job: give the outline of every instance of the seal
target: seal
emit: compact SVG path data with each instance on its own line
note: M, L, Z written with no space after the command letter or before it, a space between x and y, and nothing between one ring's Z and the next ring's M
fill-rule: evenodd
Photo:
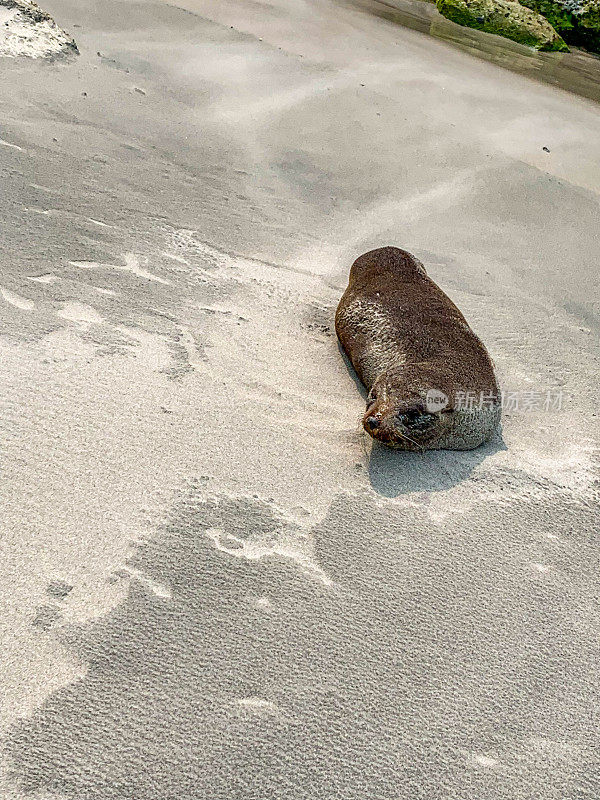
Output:
M489 440L497 429L501 412L498 388L491 359L484 345L471 329L457 307L428 276L422 263L407 251L394 247L385 247L365 253L355 261L350 271L349 284L338 305L335 322L337 336L361 381L369 391L363 426L373 438L391 447L412 451L435 449L470 450Z

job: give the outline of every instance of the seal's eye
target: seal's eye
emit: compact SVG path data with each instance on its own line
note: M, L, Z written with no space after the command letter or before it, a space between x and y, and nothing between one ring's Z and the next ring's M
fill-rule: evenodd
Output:
M398 413L398 419L405 424L410 425L414 423L422 413L421 409L415 408L410 408L412 409L405 410Z
M402 426L416 432L425 430L435 423L435 415L430 414L419 408L415 408L398 414L398 419Z

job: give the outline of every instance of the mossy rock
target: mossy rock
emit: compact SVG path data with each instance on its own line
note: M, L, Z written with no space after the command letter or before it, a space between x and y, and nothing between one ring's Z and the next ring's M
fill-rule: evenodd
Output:
M521 4L544 16L569 44L579 45L596 52L600 52L600 0L520 0Z
M540 50L551 51L565 51L569 48L561 37L543 16L513 0L437 0L436 5L441 14L458 24L505 37Z

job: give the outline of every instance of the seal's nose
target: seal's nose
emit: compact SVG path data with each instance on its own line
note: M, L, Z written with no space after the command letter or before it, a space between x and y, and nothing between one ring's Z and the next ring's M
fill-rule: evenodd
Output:
M380 419L377 417L372 415L366 418L365 423L369 430L376 430L380 425Z

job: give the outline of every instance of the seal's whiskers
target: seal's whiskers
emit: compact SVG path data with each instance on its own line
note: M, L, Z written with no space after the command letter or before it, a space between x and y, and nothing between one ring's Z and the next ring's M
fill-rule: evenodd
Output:
M363 415L360 415L357 420L358 432L364 456L366 461L368 459L368 455L366 443L366 432L364 428L363 421Z
M417 442L404 434L398 433L397 435L402 439L407 441L415 446L422 452L424 452L425 448Z

